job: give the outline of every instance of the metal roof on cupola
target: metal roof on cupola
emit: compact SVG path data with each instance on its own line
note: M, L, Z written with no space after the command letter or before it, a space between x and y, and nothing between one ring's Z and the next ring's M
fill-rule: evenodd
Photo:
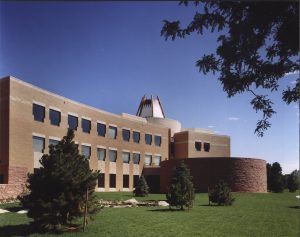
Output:
M142 98L137 112L136 115L137 116L145 118L165 118L165 116L164 111L159 98L158 96L154 97L151 94L151 97L147 99L145 94Z

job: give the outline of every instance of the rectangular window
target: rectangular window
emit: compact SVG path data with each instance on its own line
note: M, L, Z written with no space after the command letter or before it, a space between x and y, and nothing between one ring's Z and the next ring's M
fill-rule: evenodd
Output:
M138 183L139 179L139 175L134 175L133 178L134 184L133 182L133 187L136 187Z
M116 188L116 174L110 174L110 176L109 174L110 178L109 182L110 186L108 187L112 188Z
M122 129L122 136L124 141L129 141L130 139L130 130L126 129Z
M34 152L38 152L43 153L45 148L45 139L42 137L33 136L32 138L33 146L33 150Z
M61 113L58 111L51 109L49 110L49 114L50 124L52 125L59 126L61 121Z
M151 145L152 143L152 135L150 134L145 134L145 142L147 145Z
M81 148L81 152L83 156L87 159L90 159L91 153L91 147L90 146L82 145Z
M49 147L51 145L55 146L60 142L58 140L50 139L49 140Z
M101 123L97 123L97 128L98 136L100 136L105 137L106 131L106 125Z
M117 135L117 127L111 126L109 126L109 137L113 139L116 139Z
M123 188L129 188L129 175L123 175Z
M205 152L209 152L210 150L210 143L206 143L205 141L204 146L204 150Z
M123 163L129 163L130 159L130 153L128 152L123 152L122 155Z
M134 143L139 143L140 141L140 133L136 131L133 131L133 139Z
M148 165L147 166L151 165L152 156L150 155L145 155L144 165Z
M97 154L98 160L100 160L104 161L106 157L106 149L102 148L97 148Z
M90 133L91 127L91 121L84 119L82 119L82 131L85 133Z
M155 135L154 138L155 146L161 146L161 136Z
M195 144L195 148L197 151L201 151L202 143L198 141L196 141Z
M100 173L98 177L98 188L104 188L105 186L105 174L104 173Z
M45 108L44 106L38 105L33 103L33 113L34 119L35 121L44 122L45 114Z
M161 156L153 156L153 157L152 161L153 165L158 166L160 166L161 158Z
M2 174L0 174L0 184L4 184L4 175Z
M78 118L76 116L68 115L68 124L70 129L77 130L78 124Z
M139 164L140 160L140 154L138 153L133 153L133 163L135 164Z
M109 150L109 158L110 162L116 162L117 156L117 151L115 150Z

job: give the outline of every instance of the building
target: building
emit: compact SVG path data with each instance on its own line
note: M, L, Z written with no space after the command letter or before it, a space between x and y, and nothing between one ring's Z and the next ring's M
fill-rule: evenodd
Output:
M117 115L79 103L47 91L12 77L7 77L0 80L0 198L5 198L16 195L21 192L26 180L28 172L32 172L40 166L39 160L44 153L48 153L48 145L57 143L65 134L68 128L75 129L75 139L81 153L89 160L91 169L100 170L101 174L98 184L97 191L132 191L140 175L144 173L152 191L165 191L167 182L171 169L178 160L212 160L219 156L219 160L231 163L230 152L230 137L216 134L211 131L203 129L182 129L179 121L172 119L166 118L159 98L149 98L143 97L136 115L125 114ZM243 191L266 191L266 182L264 174L262 174L262 187L256 190L240 190ZM263 163L258 168L263 170L264 161L258 160ZM200 167L190 167L196 171ZM250 176L256 177L256 175L250 172ZM250 159L255 163L256 159Z

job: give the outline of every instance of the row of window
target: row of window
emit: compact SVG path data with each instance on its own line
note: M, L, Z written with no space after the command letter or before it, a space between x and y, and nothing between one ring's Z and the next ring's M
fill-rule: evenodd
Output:
M33 115L35 121L44 122L45 116L45 107L37 104L33 104ZM61 112L50 108L49 113L50 124L57 126L60 126L61 118ZM78 126L78 117L68 114L68 125L70 129L77 130ZM81 118L81 122L82 132L86 133L90 133L91 129L91 121L87 119ZM105 137L106 135L106 124L100 123L97 122L97 130L98 136ZM117 138L117 127L109 125L108 128L108 137L115 139ZM122 129L122 135L123 141L129 142L131 134L129 129ZM132 139L134 143L140 143L140 132L136 131L132 131ZM152 134L145 134L145 142L148 146L152 144ZM155 146L161 146L161 136L157 135L154 135L154 142Z
M105 186L105 175L104 173L100 173L98 177L98 188L104 188ZM116 188L116 174L109 174L109 187L112 188ZM124 173L123 178L123 188L129 188L129 175L125 175ZM139 175L133 175L133 187L136 187L137 184L139 179Z
M202 147L202 143L200 141L196 141L195 144L195 148L197 151L201 151ZM210 143L206 142L205 143L204 141L203 146L205 152L209 152L210 150Z
M45 138L36 136L32 136L33 147L33 151L36 152L44 153L45 145ZM140 153L132 153L132 157L130 153L131 152L127 152L123 151L122 153L122 157L123 163L129 163L131 159L132 158L134 164L139 164L140 162ZM144 160L144 164L146 165L150 165L152 164L156 166L159 166L161 161L161 156L159 155L155 155L145 154ZM101 148L97 147L97 156L98 160L103 161L107 160L106 159L106 155L107 151L105 148ZM81 154L87 158L88 159L90 159L91 155L91 147L86 145L81 145ZM109 149L108 150L108 157L110 162L116 162L117 158L117 150ZM53 146L57 145L59 141L51 139L49 139L49 145L53 145Z

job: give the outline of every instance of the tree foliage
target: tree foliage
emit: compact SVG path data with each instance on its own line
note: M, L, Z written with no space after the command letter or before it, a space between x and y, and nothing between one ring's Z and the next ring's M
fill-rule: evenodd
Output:
M219 72L219 80L228 96L231 97L244 92L250 92L253 96L251 103L256 112L261 111L263 117L257 122L255 133L259 136L263 136L265 130L271 126L270 119L275 112L272 107L273 103L263 91L271 92L279 90L279 80L283 78L285 74L299 71L299 1L258 2L254 1L228 1L206 0L194 0L195 6L200 8L200 11L195 14L193 19L187 26L182 28L179 21L172 21L164 20L164 24L161 31L161 35L167 39L185 38L193 33L202 34L206 33L205 30L216 31L221 32L217 40L219 44L215 53L202 56L195 64L203 74L210 72L214 73ZM296 83L293 87L289 86L282 91L282 100L288 104L299 101L300 96L299 87L299 77ZM188 0L183 0L179 3L188 6Z
M219 205L232 205L235 199L232 197L230 187L222 180L218 182L212 190L209 190L208 197L209 195L209 202L216 203Z
M88 201L87 203L88 213L93 214L98 210L93 193L99 173L92 171L89 167L89 161L83 156L79 154L78 147L73 141L74 135L73 130L68 130L67 135L55 146L49 145L49 154L43 155L40 161L41 167L36 169L34 173L28 175L28 183L27 187L30 192L26 195L19 197L23 208L28 210L28 216L34 220L34 224L38 227L49 230L60 230L62 226L71 224L74 219L81 217L84 213L86 192L88 191Z
M298 170L295 170L291 172L292 173L288 175L287 180L287 187L289 190L289 192L295 192L298 188L299 190L299 181L300 177L299 172Z
M283 192L284 186L284 179L282 173L282 169L279 163L278 162L274 162L272 165L268 164L267 165L267 178L268 190L276 193L281 192Z
M190 176L190 172L188 168L186 166L182 160L176 167L174 171L174 173L172 177L170 186L166 195L167 200L170 205L171 206L180 207L181 210L184 210L184 207L187 207L188 209L192 208L195 195L194 194L194 189L192 181L192 177Z
M142 197L148 196L149 192L149 187L143 174L142 174L139 179L137 184L133 192L135 196Z

